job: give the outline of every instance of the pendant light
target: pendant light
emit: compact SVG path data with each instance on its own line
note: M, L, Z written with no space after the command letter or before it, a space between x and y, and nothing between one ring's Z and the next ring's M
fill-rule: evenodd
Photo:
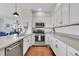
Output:
M15 4L15 12L12 14L15 16L19 16L18 12L17 11L17 4Z

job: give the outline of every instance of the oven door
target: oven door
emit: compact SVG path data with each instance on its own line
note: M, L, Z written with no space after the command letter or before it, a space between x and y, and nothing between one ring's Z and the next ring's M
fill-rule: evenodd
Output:
M41 42L45 42L45 35L42 35L41 38Z
M45 35L35 35L35 42L45 42Z

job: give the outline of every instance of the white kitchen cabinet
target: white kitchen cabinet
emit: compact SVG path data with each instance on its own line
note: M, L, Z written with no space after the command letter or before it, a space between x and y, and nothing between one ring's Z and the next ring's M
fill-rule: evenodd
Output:
M23 56L25 54L28 49L32 44L33 43L32 40L32 36L29 36L23 39Z
M53 16L52 14L52 19L51 23L52 21L52 26L54 26L55 28L56 24L56 20L57 22L56 18L56 14L55 14Z
M61 12L61 8L57 10L56 17L56 26L61 26L63 21L62 20L61 15L62 17Z
M0 49L0 56L5 56L5 49Z
M52 38L52 46L51 47L54 52L56 55L57 56L66 56L66 44L59 40L55 38Z
M48 44L49 44L50 40L49 39L49 34L45 34L45 43Z
M46 43L47 44L51 46L52 46L52 37L51 33L47 33L49 34L46 34L46 41L45 39Z
M70 6L70 22L71 24L75 23L79 23L79 4L77 3L73 3L75 4L71 3Z
M79 56L79 51L75 49L68 45L68 50L67 55L70 56Z
M57 55L62 56L66 56L66 44L59 40L57 40L57 45L56 43L57 47L56 46L58 53Z
M63 4L62 8L61 6L62 11L61 16L62 16L61 20L62 18L62 24L64 25L68 25L70 21L69 20L69 4Z
M56 55L57 53L57 51L55 46L56 44L56 40L52 35L52 39L49 41L51 41L50 46L52 50L53 50Z

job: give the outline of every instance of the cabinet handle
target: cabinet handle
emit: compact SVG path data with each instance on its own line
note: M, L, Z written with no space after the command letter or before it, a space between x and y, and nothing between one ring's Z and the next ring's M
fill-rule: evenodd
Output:
M57 43L57 40L56 41Z
M57 43L56 45L55 45L57 49L58 47Z
M75 54L77 56L79 56L76 52Z
M30 40L26 41L29 42L29 41Z

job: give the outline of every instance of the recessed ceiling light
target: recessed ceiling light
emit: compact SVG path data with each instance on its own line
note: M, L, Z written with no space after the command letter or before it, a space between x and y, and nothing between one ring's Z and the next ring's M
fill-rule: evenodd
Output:
M41 11L42 9L43 8L38 8L38 11Z

